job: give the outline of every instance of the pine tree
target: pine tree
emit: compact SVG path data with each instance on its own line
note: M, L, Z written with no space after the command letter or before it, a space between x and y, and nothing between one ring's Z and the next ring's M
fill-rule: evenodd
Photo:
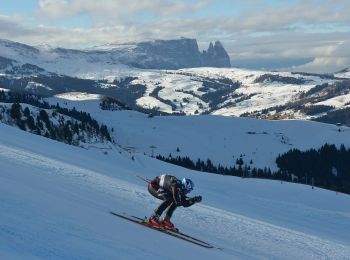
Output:
M35 123L34 119L30 114L27 118L26 123L28 126L30 130L34 130L35 128Z
M24 112L24 116L28 118L30 115L30 111L28 107L26 107L23 112Z
M42 109L39 114L40 118L46 125L48 128L50 125L50 120L48 115L46 111Z
M236 164L240 166L242 166L244 163L242 158L240 158L236 160ZM242 155L241 154L241 156L242 156Z
M72 133L69 127L69 122L68 124L69 120L66 125L65 125L63 129L64 135L65 140L70 144L72 143Z
M76 133L78 136L79 134L79 126L77 122L78 121L75 121L73 129L75 134Z
M21 116L21 105L18 103L13 103L11 107L11 111L10 114L12 118L16 120L20 120Z

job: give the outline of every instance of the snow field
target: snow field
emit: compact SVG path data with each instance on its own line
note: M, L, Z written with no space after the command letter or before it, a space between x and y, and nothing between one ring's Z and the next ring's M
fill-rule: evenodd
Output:
M0 187L1 200L0 221L0 251L4 256L16 259L63 259L107 259L147 259L177 259L184 256L207 259L261 259L265 258L286 259L346 259L350 253L350 238L347 231L350 223L349 196L319 189L313 190L307 186L263 180L250 180L195 172L161 162L140 154L135 154L135 160L131 160L130 155L122 150L104 154L96 150L88 150L66 145L34 135L0 124L0 161L2 168ZM175 211L173 220L181 230L224 248L223 250L207 250L121 220L109 214L110 210L127 212L139 216L149 215L158 203L146 190L146 185L135 176L140 174L150 178L165 171L180 176L191 177L195 182L194 194L203 195L203 202L187 209L180 208Z

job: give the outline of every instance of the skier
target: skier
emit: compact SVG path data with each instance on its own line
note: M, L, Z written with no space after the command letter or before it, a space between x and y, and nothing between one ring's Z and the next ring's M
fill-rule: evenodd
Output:
M149 219L150 224L156 227L165 227L169 229L174 229L174 224L170 220L175 209L179 206L187 207L191 206L196 203L201 202L202 198L201 196L197 196L190 198L185 195L192 191L194 187L194 183L190 179L184 178L182 180L178 180L175 176L164 174L154 178L148 185L148 191L155 197L163 201L154 211L152 215ZM163 221L160 221L160 217L167 208Z

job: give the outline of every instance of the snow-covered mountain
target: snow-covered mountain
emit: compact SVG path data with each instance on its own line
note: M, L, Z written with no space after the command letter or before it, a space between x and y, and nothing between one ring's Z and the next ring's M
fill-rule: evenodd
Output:
M124 72L118 77L110 74L108 79L99 79L101 69L95 71L96 77L91 79L79 78L53 73L35 65L21 63L4 57L1 61L1 69L0 82L3 87L46 95L51 95L73 91L87 92L111 96L125 103L130 107L164 112L170 114L207 114L245 116L276 119L283 118L309 118L323 116L326 112L348 107L350 99L349 92L350 87L348 75L344 73L333 75L300 74L287 72L275 72L253 71L235 68L229 69L201 68L166 71L152 70L132 70L128 72Z
M133 67L132 62L137 67L158 67L149 65L141 66L140 63L154 61L152 54L172 60L171 63L185 64L181 57L189 57L193 54L178 55L179 49L198 53L194 54L199 59L222 52L221 43L211 44L205 53L199 53L197 43L189 38L171 41L159 41L136 44L118 45L110 45L87 50L72 50L42 46L37 48L4 40L0 42L0 82L2 87L31 92L48 96L74 91L85 92L110 96L134 109L155 113L178 114L192 115L197 114L209 114L231 116L244 116L271 119L317 119L325 122L349 124L348 112L339 110L349 109L350 95L350 72L346 69L333 74L319 74L288 72L257 71L235 68L218 68L208 67L167 70L141 69ZM197 60L192 66L199 66L206 64ZM138 60L126 63L125 59ZM329 117L326 113L333 113ZM144 59L140 60L140 54Z
M46 45L35 47L7 40L0 40L0 56L16 60L25 63L30 63L44 68L52 72L75 76L86 75L100 70L96 69L101 66L115 73L126 70L131 67L135 68L152 69L174 69L205 66L216 67L230 67L230 61L229 56L220 42L216 41L214 45L211 42L207 51L200 52L198 48L197 41L193 39L182 38L174 40L160 40L130 44L110 45L107 47L99 47L82 50L55 48Z
M349 80L343 73L340 78L336 75L322 75L302 73L255 71L235 68L227 69L205 68L193 68L174 71L154 72L140 72L137 79L132 82L147 85L146 95L136 101L139 105L145 107L150 106L159 107L159 110L170 113L181 112L188 114L200 114L207 113L219 115L249 116L262 117L274 116L282 119L281 113L286 114L285 118L310 118L313 114L307 115L304 110L311 106L320 105L327 100L335 99L340 101L337 105L331 101L327 105L333 105L337 108L343 108L348 106L350 86ZM337 91L322 91L329 88ZM336 89L337 84L343 86ZM253 112L260 112L255 116Z
M214 44L210 43L208 49L200 53L196 39L180 38L182 39L170 40L159 40L129 44L120 44L106 45L96 48L95 50L109 51L123 63L133 67L147 69L174 69L198 67L231 67L229 56L221 43L217 40Z

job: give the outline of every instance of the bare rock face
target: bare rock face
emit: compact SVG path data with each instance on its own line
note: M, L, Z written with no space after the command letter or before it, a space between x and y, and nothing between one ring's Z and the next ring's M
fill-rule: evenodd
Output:
M206 51L200 52L198 46L197 39L181 38L173 40L159 40L135 43L127 45L113 45L112 48L102 49L97 49L79 50L60 48L35 47L6 40L0 40L0 56L10 59L16 60L22 63L30 63L42 67L48 65L65 61L73 64L83 60L89 63L104 63L115 64L119 63L139 68L150 69L176 69L198 67L231 67L229 56L220 42L216 41L214 45L211 43ZM5 63L5 60L0 60L0 63Z
M141 68L162 69L175 69L195 67L231 67L229 56L220 42L216 41L214 45L210 43L208 50L202 53L199 51L196 39L191 39L183 38L178 40L158 40L150 42L146 42L138 43L132 54L124 57L122 61L130 65Z
M216 41L214 45L211 42L207 51L203 51L202 55L202 66L209 67L229 67L231 66L230 61L230 59L226 51L222 45L220 41Z

